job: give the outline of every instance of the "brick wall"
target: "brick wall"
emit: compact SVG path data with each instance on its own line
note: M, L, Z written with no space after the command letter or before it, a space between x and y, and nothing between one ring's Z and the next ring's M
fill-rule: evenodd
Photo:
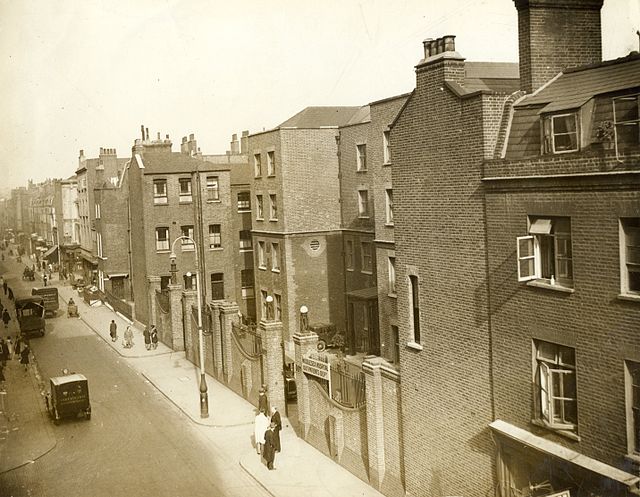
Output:
M484 140L492 139L495 144L500 115L492 116L492 109L502 109L498 102L477 97L461 100L443 87L444 78L460 83L464 76L464 61L451 57L418 66L416 88L391 132L395 218L396 263L401 366L403 382L402 417L407 493L413 495L482 495L490 493L493 487L493 448L487 426L492 420L491 389L489 370L489 331L487 321L487 298L483 203L480 187L482 159L490 153ZM422 349L418 351L405 345L410 339L407 286L409 270L419 277ZM469 468L473 468L474 477L469 479Z

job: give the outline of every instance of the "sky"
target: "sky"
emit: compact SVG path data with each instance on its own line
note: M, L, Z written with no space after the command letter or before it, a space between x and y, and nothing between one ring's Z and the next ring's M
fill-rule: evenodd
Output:
M273 128L307 106L359 105L411 91L415 85L414 65L423 57L422 39L456 35L456 50L468 60L517 62L517 14L512 0L318 0L242 0L238 2L209 0L0 0L0 190L52 178L67 178L75 173L80 148L87 157L98 157L100 147L116 148L119 157L129 157L134 140L140 136L140 124L149 128L150 137L170 135L176 152L182 137L193 132L204 155L226 152L232 134ZM636 30L640 29L640 0L605 0L602 11L603 59L619 58L638 48Z

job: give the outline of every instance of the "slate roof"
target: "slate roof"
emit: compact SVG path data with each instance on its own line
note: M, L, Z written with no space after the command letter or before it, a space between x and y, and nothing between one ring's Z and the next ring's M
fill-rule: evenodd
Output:
M464 87L468 92L483 91L488 91L504 93L513 93L519 89L519 64L515 63L497 62L465 62L465 74Z
M623 58L565 71L555 80L538 92L523 99L516 107L539 105L543 106L538 113L542 113L579 108L592 98L597 95L623 90L640 86L640 55L630 55Z
M362 108L357 106L351 107L342 107L333 106L329 107L308 107L304 109L278 126L278 128L290 127L303 128L316 128L334 126L342 126L348 124L352 117Z
M145 151L142 161L145 167L144 174L164 174L188 172L194 171L198 168L202 171L212 170L216 169L216 165L189 156L178 152L151 152Z

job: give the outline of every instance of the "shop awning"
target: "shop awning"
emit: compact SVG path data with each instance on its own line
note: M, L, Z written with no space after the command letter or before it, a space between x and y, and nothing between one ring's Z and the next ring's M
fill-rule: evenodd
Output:
M492 430L501 435L544 453L566 461L615 481L633 489L638 489L638 485L640 481L640 477L628 473L550 441L501 420L496 420L489 425Z
M43 258L45 258L49 259L54 257L55 255L57 258L57 246L53 246L47 250L42 255Z

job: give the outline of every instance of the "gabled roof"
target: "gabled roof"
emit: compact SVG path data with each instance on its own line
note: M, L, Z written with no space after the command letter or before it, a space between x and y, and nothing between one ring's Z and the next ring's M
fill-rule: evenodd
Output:
M295 115L279 125L277 128L293 127L294 128L305 128L336 127L346 125L350 120L361 108L357 106L351 107L341 107L333 106L331 107L307 107Z
M565 71L540 90L519 102L515 107L534 106L542 106L539 113L579 108L596 95L619 91L636 87L640 87L640 55L630 55L623 58Z

